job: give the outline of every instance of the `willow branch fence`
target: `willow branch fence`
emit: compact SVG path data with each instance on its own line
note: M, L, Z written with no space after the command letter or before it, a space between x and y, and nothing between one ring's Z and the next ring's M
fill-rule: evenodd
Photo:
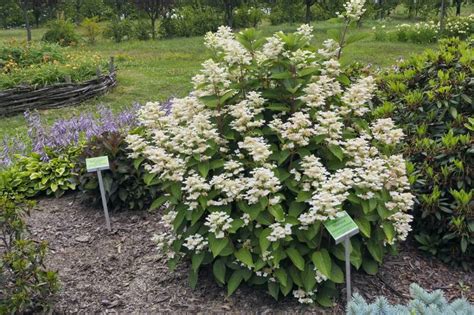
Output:
M103 74L97 69L96 77L90 80L78 83L71 83L71 77L65 77L65 83L54 84L43 87L37 88L29 86L20 86L5 90L0 90L0 116L8 116L29 110L36 109L48 109L75 105L105 93L117 85L116 75L113 56L109 64L108 74Z

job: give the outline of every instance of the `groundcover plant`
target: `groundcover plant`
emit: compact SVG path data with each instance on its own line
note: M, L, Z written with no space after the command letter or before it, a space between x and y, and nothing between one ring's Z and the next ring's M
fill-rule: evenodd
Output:
M361 233L351 239L351 264L374 274L385 253L396 249L396 242L406 239L412 217L408 212L413 204L402 156L393 154L404 133L388 118L370 121L371 101L375 86L372 76L362 77L352 82L344 74L336 58L340 47L333 41L328 40L318 52L310 43L312 28L304 24L293 34L278 33L265 40L252 28L235 35L226 26L205 36L206 45L214 52L214 57L204 62L202 71L193 78L194 89L188 97L172 100L171 113L156 103L148 103L139 113L142 131L127 136L133 158L143 158L145 167L164 194L155 201L152 207L165 206L161 232L153 237L172 268L182 259L191 259L190 284L196 286L200 267L211 265L215 279L232 294L243 281L255 286L265 286L274 298L291 294L302 303L314 303L330 306L336 283L343 283L343 246L334 244L323 224L348 212L359 226Z

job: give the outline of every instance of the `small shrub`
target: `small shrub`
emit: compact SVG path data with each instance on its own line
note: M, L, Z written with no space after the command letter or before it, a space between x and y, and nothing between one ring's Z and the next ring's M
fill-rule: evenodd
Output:
M276 2L275 6L272 6L269 18L272 25L276 25L284 23L294 23L304 21L305 16L305 12L303 2L290 0L281 0Z
M466 17L452 17L447 20L445 27L445 32L444 37L457 37L461 39L467 39L474 34L474 13Z
M395 117L396 122L403 128L406 135L406 144L404 152L411 162L410 167L411 173L410 180L418 200L415 210L415 223L416 239L420 242L421 248L436 255L446 262L462 262L467 269L474 256L474 220L472 203L473 199L473 176L472 131L474 127L472 119L474 114L473 99L472 45L454 39L442 41L438 51L428 51L401 63L393 70L386 73L380 80L380 106L376 111L376 115L389 115Z
M264 16L263 11L259 7L243 5L234 10L234 27L238 28L257 27L262 20Z
M140 40L147 40L151 39L151 24L147 22L140 20L134 25L134 29L135 37Z
M103 171L103 181L109 207L113 210L127 209L130 210L141 210L149 207L157 196L156 188L152 183L154 176L146 173L140 159L133 160L129 158L130 151L127 148L127 144L123 135L116 132L106 133L96 137L86 145L81 157L81 161L79 165L84 165L86 158L106 155L109 157L110 165L110 170ZM100 203L101 199L96 173L83 173L79 179L79 187L82 191L92 193L92 198L95 203Z
M265 40L252 28L236 35L223 26L216 34L206 34L206 46L212 49L214 58L204 62L202 71L193 78L194 90L190 96L172 101L171 114L151 102L139 112L144 134L129 135L127 139L134 158L144 157L145 170L156 176L156 185L164 193L154 201L155 206L168 205L161 222L163 228L155 238L171 269L181 260L191 261L190 284L197 285L199 268L210 265L217 283L227 286L227 294L231 294L244 282L266 288L275 299L292 294L302 303L318 303L329 306L336 291L335 284L345 282L342 269L344 258L343 246L334 244L324 226L324 222L343 215L343 209L353 216L362 233L352 238L351 264L374 275L385 253L395 249L397 242L405 239L410 228L412 199L402 155L392 155L403 135L390 119L371 121L368 115L375 86L373 77L357 78L353 83L344 73L335 57L339 50L337 45L327 45L317 53L311 43L313 28L303 24L296 33L286 34L280 32Z
M99 36L101 31L100 26L98 22L98 18L96 17L92 17L94 18L86 18L82 21L81 25L85 30L85 35L87 39L90 44L95 44L98 36Z
M203 35L210 31L216 31L218 27L222 24L223 18L222 13L211 7L205 6L196 7L184 6L176 10L162 21L160 30L163 36L168 37L186 37Z
M429 293L416 284L412 284L410 287L410 292L412 300L406 305L390 305L386 298L380 296L374 303L368 304L360 294L355 294L352 300L348 305L347 310L347 315L358 315L362 314L369 315L377 315L382 314L389 315L412 314L437 315L449 314L464 315L474 314L474 305L470 304L465 298L455 300L450 303L445 299L442 290L437 290Z
M39 243L27 238L28 232L24 217L32 206L32 202L26 202L19 197L10 199L0 195L0 314L49 313L53 295L58 291L58 279L56 273L45 268L44 261L48 245L44 242Z
M76 33L74 24L68 20L60 19L55 20L51 21L47 24L47 30L42 39L47 42L56 43L62 46L66 46L75 45L79 42L80 38L78 34Z
M117 43L127 40L131 39L133 36L134 27L132 22L127 19L119 20L121 19L113 19L107 26L104 32L104 37L113 39Z

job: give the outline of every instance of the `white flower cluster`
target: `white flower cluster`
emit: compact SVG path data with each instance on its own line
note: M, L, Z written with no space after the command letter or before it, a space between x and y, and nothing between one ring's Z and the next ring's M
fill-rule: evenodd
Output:
M359 19L363 14L366 10L364 7L366 0L349 0L344 4L345 12L344 12L340 14L338 12L336 13L339 17L354 20L359 20Z
M332 39L326 39L322 44L323 48L319 49L318 52L319 54L328 59L329 59L333 58L337 56L341 48L339 44L339 43Z
M269 228L271 229L271 233L270 234L267 238L270 242L275 242L288 236L291 236L292 232L292 225L287 223L286 224L280 223L277 222L270 225Z
M326 75L322 75L315 78L316 82L311 83L307 85L304 89L305 95L301 96L299 99L303 101L310 108L319 108L324 106L326 99L330 97L338 94L342 91L339 83L333 78Z
M390 117L385 119L379 119L374 122L371 127L372 133L374 138L384 144L389 145L394 145L400 142L404 135L402 129L396 128L394 122Z
M202 251L208 246L208 242L204 239L202 235L198 234L194 234L189 236L185 239L185 243L183 245L191 251L196 251L194 252L198 253Z
M255 162L259 162L261 163L266 161L272 152L269 145L268 145L263 137L245 137L244 141L238 143L239 148L246 150L252 157Z
M185 180L183 190L185 193L185 203L189 206L189 210L194 210L199 206L197 201L200 196L207 196L207 192L209 191L211 187L206 181L203 177L195 173L189 175Z
M293 291L293 295L297 300L298 298L298 302L302 304L310 304L314 303L315 296L316 290L308 292L307 292L302 289L298 289Z
M255 169L251 171L252 177L248 179L247 184L248 189L246 193L245 198L250 205L259 202L260 198L269 196L272 193L278 192L281 188L279 179L277 178L272 170L264 167L260 167Z
M157 234L152 237L152 241L156 243L159 252L166 255L167 259L171 259L175 257L176 253L172 249L172 244L178 237L173 231L172 223L176 217L177 213L176 211L169 211L167 214L163 215L160 221L160 226L161 224L163 233Z
M262 126L266 122L262 119L257 119L256 116L264 110L263 105L265 101L258 92L250 92L246 95L246 99L240 102L235 105L231 105L229 111L230 115L235 118L231 123L232 128L239 132L243 133L253 128L257 128Z
M224 238L225 235L224 232L231 228L231 224L233 220L227 213L220 211L216 212L213 212L209 214L206 218L206 222L203 224L209 227L210 232L214 233L216 238Z
M290 117L286 123L283 123L280 119L276 118L269 124L270 128L271 128L278 132L280 136L284 139L286 143L285 142L281 149L293 149L297 146L305 146L309 144L309 141L312 135L314 135L314 130L309 115L301 112L296 112Z
M368 112L369 112L369 108L367 107L367 103L372 97L376 87L374 78L372 76L368 76L360 79L347 90L342 97L345 107L340 110L341 115L346 115L352 113L356 116L362 116Z

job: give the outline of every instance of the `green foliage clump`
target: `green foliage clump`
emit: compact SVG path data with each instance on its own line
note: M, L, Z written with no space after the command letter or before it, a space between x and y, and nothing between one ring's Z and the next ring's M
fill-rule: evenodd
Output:
M135 23L134 28L135 37L139 40L149 40L152 36L151 31L151 27L150 23L146 22L142 20L140 20Z
M260 24L265 15L261 8L254 6L242 5L235 9L233 17L234 17L233 23L235 28L239 28L256 27Z
M473 62L474 58L472 46L468 43L453 39L442 41L437 52L431 50L402 62L394 69L382 76L380 83L382 105L376 110L375 115L391 115L404 130L406 143L404 152L411 162L410 168L411 172L410 180L418 200L415 213L416 218L415 223L416 238L423 249L437 255L446 262L454 261L461 262L467 267L474 256L474 245L473 170L474 162L473 155L474 108L473 104L474 88Z
M100 25L99 25L97 17L94 17L90 18L86 18L82 21L81 25L84 29L87 40L90 44L95 44L98 36L100 35L101 31Z
M71 21L62 19L51 20L47 25L47 29L48 28L46 32L43 36L42 40L51 43L56 43L62 46L66 46L77 45L80 39L80 37L76 31L75 26Z
M14 165L10 168L0 173L0 195L6 195L12 197L16 195L27 198L33 197L41 193L58 197L62 196L67 191L76 189L75 177L76 175L73 171L76 166L77 157L82 148L79 147L70 147L64 153L48 152L49 159L43 162L43 158L40 154L33 152L25 156L18 156Z
M103 33L104 37L113 39L117 43L133 38L134 32L134 26L131 20L125 19L121 20L119 19L112 19L105 29Z
M85 51L71 51L70 48L62 47L56 44L40 43L25 44L25 43L10 42L6 45L0 47L0 89L11 88L20 85L43 86L63 82L70 78L72 82L80 82L90 79L96 75L97 68L106 70L107 62L98 55Z
M397 315L401 314L426 315L469 315L474 313L474 306L464 299L457 299L450 303L445 299L442 290L437 290L429 293L415 283L410 286L411 301L406 305L390 305L386 298L380 296L374 303L368 304L360 294L355 294L352 300L348 305L347 310L347 315Z
M184 6L177 9L169 16L163 19L161 23L160 30L161 34L165 37L186 37L202 35L210 31L216 31L219 26L223 24L223 16L221 12L211 7L205 6L194 7L190 6Z
M157 191L153 183L154 176L145 172L144 168L141 164L144 159L138 159L134 160L129 158L130 151L127 147L124 136L116 131L98 136L86 144L78 165L85 165L85 158L108 155L110 163L110 170L104 171L102 173L107 200L109 207L114 210L124 209L133 210L141 210L149 207L151 203L157 196ZM96 173L82 173L78 180L80 189L85 192L89 192L96 203L101 201L101 197ZM81 172L80 168L77 172Z
M188 97L173 100L170 112L158 104L149 102L141 111L140 118L144 134L130 134L127 139L135 156L144 158L145 169L155 176L157 185L163 194L154 201L154 206L168 205L162 218L162 228L155 238L171 269L182 259L191 261L190 284L196 286L200 269L208 264L219 284L226 285L229 296L243 283L264 287L275 299L292 294L302 303L319 303L330 307L337 283L343 283L344 248L342 244L335 245L323 223L349 212L362 232L351 239L351 265L374 275L387 252L396 251L396 243L406 238L411 217L408 213L412 203L403 156L391 154L397 147L401 132L390 119L370 121L369 108L375 87L373 77L356 77L352 83L335 58L339 50L336 42L327 40L318 55L311 43L313 29L305 24L294 33L287 34L280 32L265 40L254 28L234 35L227 27L220 27L217 33L206 35L206 46L212 49L214 58L204 62L202 71L193 79L194 90Z
M47 251L47 244L43 242L39 243L27 237L28 233L24 217L32 206L32 202L26 202L20 197L11 199L0 195L0 314L17 314L47 312L50 307L53 295L58 291L58 279L56 273L45 268L44 261Z
M294 23L304 21L305 13L304 7L302 1L285 0L281 0L276 2L275 6L272 6L270 14L269 19L272 25L276 25L284 23Z

